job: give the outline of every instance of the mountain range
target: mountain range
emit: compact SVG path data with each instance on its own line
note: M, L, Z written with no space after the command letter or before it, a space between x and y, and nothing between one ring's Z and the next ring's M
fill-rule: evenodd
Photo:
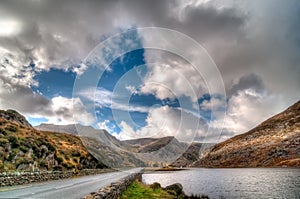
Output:
M94 127L78 125L80 124L64 125L42 124L34 128L44 131L53 131L75 135L80 136L81 139L86 148L96 157L102 161L103 163L112 167L131 166L143 166L164 165L175 160L180 157L180 154L184 153L188 147L188 144L180 142L174 137L170 136L159 138L144 138L120 141L110 134L105 130L94 129Z
M95 129L90 126L83 126L78 124L64 125L42 124L33 128L24 117L14 110L0 111L0 171L19 170L31 170L34 168L38 170L57 170L112 167L163 166L171 162L173 166L180 167L262 167L287 166L300 167L300 101L299 101L284 111L272 117L246 133L238 135L218 144L208 143L184 143L171 136L159 138L143 138L132 140L120 141L106 131L107 130Z

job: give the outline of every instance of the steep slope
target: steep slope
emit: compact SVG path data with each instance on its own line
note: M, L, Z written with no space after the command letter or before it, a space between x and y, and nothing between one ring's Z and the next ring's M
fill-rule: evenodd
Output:
M102 168L105 166L98 161L95 157L91 155L83 145L79 137L72 135L60 133L38 131L30 126L23 116L22 117L16 112L9 111L10 115L10 118L0 116L0 172L6 171L23 170L68 170L73 169L80 170L86 168ZM12 118L19 118L13 120Z
M61 132L78 135L86 148L94 156L104 164L110 167L128 167L145 166L145 163L131 153L133 151L132 147L125 142L121 142L113 136L109 134L106 130L99 129L95 129L90 126L83 126L79 124L63 125L46 124L42 124L34 128L44 130L50 131L49 130L57 132Z
M42 124L34 128L44 130L62 132L79 135L85 146L91 153L105 164L111 167L128 167L141 166L164 165L174 161L188 148L188 144L180 142L175 138L171 136L159 138L143 138L131 140L120 141L110 134L105 130L94 129L93 127L87 126L83 126L78 124L74 125L64 125Z
M13 110L0 110L0 118L2 118L8 120L12 122L15 122L27 127L32 127L30 123L28 122L24 116Z
M48 131L66 133L76 135L81 137L92 136L97 135L97 138L101 138L102 142L103 142L110 146L115 146L120 147L124 149L128 149L132 147L125 142L122 142L117 139L106 131L107 130L99 129L94 129L93 127L89 126L84 126L79 124L59 125L49 124L43 123L37 126L34 126L34 128L43 131Z
M144 161L150 166L163 166L172 163L184 153L188 147L188 144L181 142L180 142L174 137L166 137L162 138L156 138L151 142L150 142L144 146L141 146L138 150L137 157ZM141 140L145 141L144 138Z
M138 153L147 153L151 152L156 151L169 144L174 138L175 137L169 136L165 137L159 138L143 138L131 140L122 141L122 143L125 143L129 145Z
M196 143L192 143L187 149L177 160L172 163L173 166L178 167L189 167L195 162L204 154L212 148L215 143L200 143L194 142Z
M210 152L198 161L193 164L193 166L200 167L261 167L284 166L300 166L300 100L286 110L279 114L278 114L262 123L255 128L246 133L234 137L228 140L214 146Z

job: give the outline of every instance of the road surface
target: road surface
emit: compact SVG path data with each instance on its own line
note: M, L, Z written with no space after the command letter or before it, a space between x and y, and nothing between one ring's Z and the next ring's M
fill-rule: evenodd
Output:
M130 169L130 170L114 172L101 174L97 175L80 177L76 178L51 181L40 183L36 183L27 185L23 185L8 187L0 188L0 198L10 198L43 199L55 199L53 198L62 199L74 199L81 198L86 195L108 185L113 182L117 181L122 178L128 176L129 174L141 171L141 168Z

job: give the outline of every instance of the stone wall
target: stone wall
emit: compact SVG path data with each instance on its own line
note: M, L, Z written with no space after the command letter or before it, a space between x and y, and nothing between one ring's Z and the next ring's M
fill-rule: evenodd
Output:
M87 169L79 172L71 171L53 171L33 172L19 172L1 173L0 176L0 187L7 186L19 185L37 182L42 182L52 180L56 180L74 177L79 176L90 175L94 175L107 172L111 172L115 170L109 169Z
M117 171L117 170L106 168L108 169L84 169L78 172L77 176L81 176L92 175L102 174L101 173L113 172Z
M90 193L90 194L84 197L84 199L116 199L126 190L128 186L132 184L136 179L141 180L142 178L142 173L134 173L136 174L132 174L116 182L111 183L110 185L104 188L99 189L97 192Z

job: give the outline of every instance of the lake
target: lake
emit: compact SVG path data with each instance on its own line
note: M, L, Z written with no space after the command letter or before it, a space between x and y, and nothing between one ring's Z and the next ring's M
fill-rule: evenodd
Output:
M293 199L300 198L300 169L286 168L250 168L218 169L212 169L198 168L196 169L192 169L180 171L168 172L155 172L147 174L143 174L143 182L147 184L151 184L154 182L159 182L164 187L168 185L176 183L176 182L181 183L186 194L203 194L207 195L211 198L284 198Z

